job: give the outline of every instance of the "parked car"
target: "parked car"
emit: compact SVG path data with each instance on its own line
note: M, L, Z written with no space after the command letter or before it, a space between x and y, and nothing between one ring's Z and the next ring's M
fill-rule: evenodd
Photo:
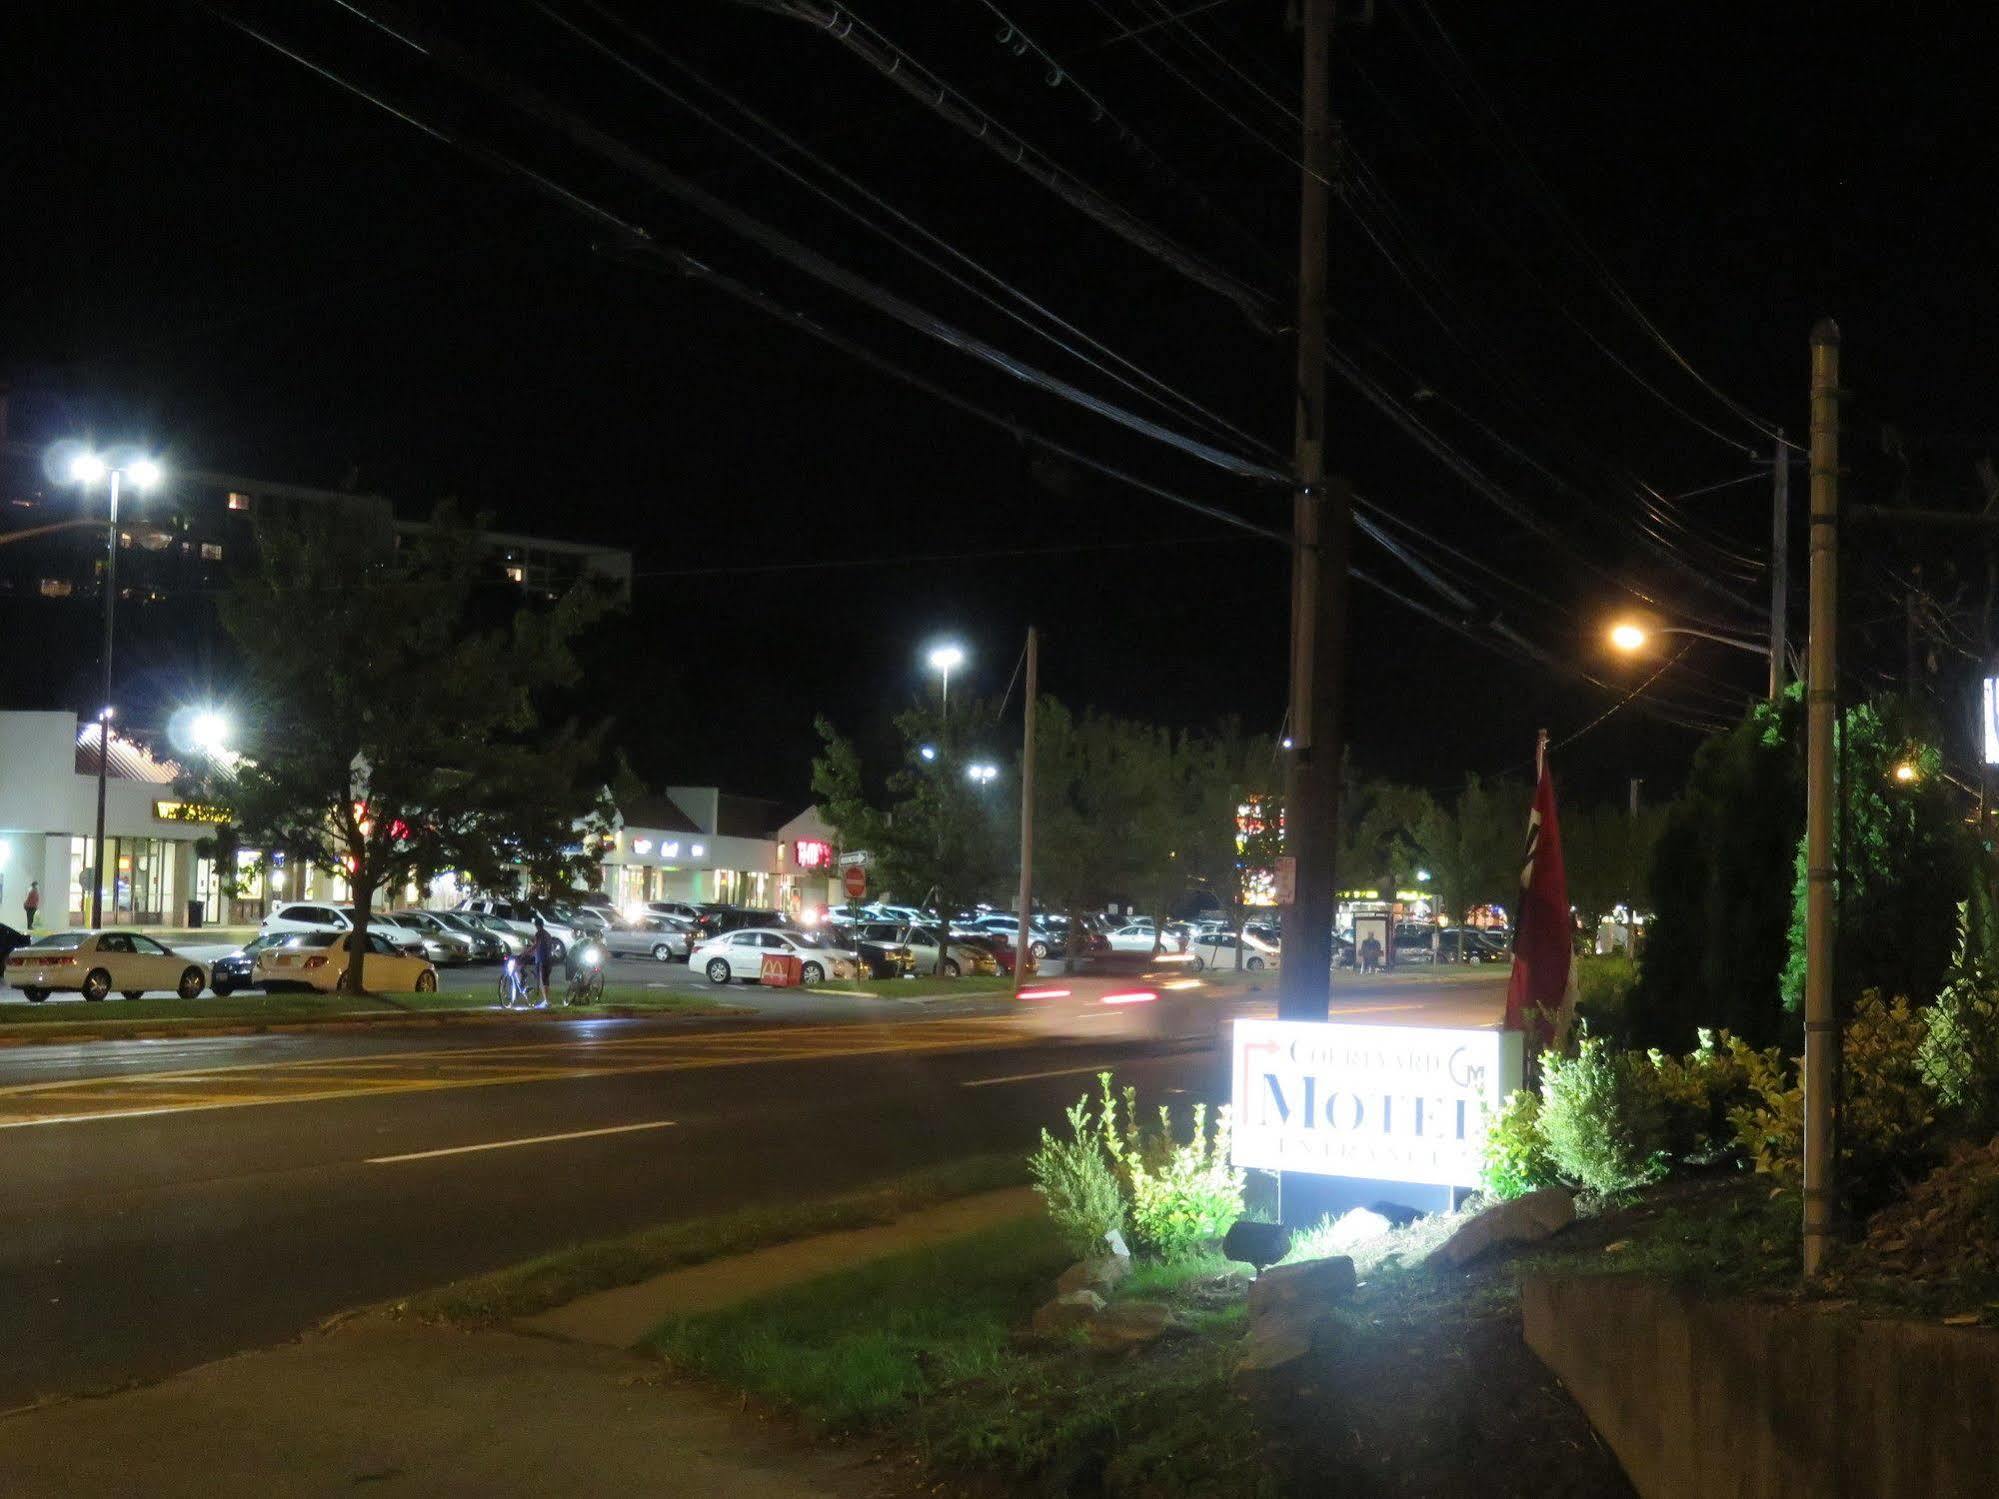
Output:
M645 902L639 910L644 914L672 917L684 920L693 924L701 913L696 905L687 902L660 900Z
M696 946L689 963L705 973L711 982L724 985L732 979L753 980L761 978L762 960L766 955L787 954L800 958L803 981L807 984L822 983L828 978L849 979L856 975L857 954L837 947L824 934L793 929L747 928L723 933Z
M350 931L354 925L353 908L314 902L284 902L273 906L263 919L260 929L270 932L305 931ZM423 933L395 922L387 913L370 912L369 928L403 951L421 953L423 949Z
M1245 932L1239 940L1233 932L1205 932L1195 937L1186 950L1197 972L1205 968L1236 969L1240 950L1240 966L1247 970L1260 970L1278 966L1279 952L1277 948Z
M485 938L498 946L498 959L519 955L527 949L530 940L518 932L508 923L499 919L464 911L434 912L446 924L469 935Z
M574 931L558 920L552 920L530 903L482 896L463 902L459 908L462 913L486 918L491 922L499 922L526 942L533 940L536 920L539 916L549 932L553 946L552 957L558 962L564 958L568 945L574 941Z
M947 976L954 977L964 973L994 974L1000 970L990 949L969 941L942 941L940 932L934 927L886 922L869 922L854 928L854 934L862 941L903 946L912 954L915 973L924 974L940 971Z
M1161 938L1154 923L1149 920L1138 920L1113 930L1107 935L1111 951L1129 953L1150 953L1156 950L1172 952L1180 950L1180 944L1171 935Z
M914 976L920 966L911 948L891 940L883 941L850 934L840 939L841 944L854 952L864 976L873 979L893 979Z
M70 930L51 933L13 951L4 961L7 984L19 989L30 1002L43 1002L52 991L77 991L87 1001L104 1001L113 990L134 1001L150 990L170 990L184 999L196 999L209 984L205 966L175 953L156 940L139 932Z
M720 904L708 904L701 907L696 920L697 942L745 928L791 929L792 923L782 912L765 909L742 908Z
M687 958L692 946L690 925L680 919L649 914L636 921L607 929L597 940L610 955L624 957L649 957L660 962Z
M256 954L269 948L283 945L310 934L286 932L261 932L241 947L210 964L210 986L217 997L225 997L237 991L254 987L253 969Z
M30 940L30 934L0 922L0 964L4 964L5 958L18 947L27 945Z
M458 912L425 911L418 913L395 913L400 917L419 914L436 923L436 931L461 939L469 946L471 962L501 961L512 950L501 933L479 924L475 919Z
M298 940L262 950L255 957L252 976L255 984L268 992L303 989L325 993L338 989L346 976L355 936L348 930L298 934ZM363 973L364 982L378 990L435 992L438 982L436 969L427 958L405 951L372 931L367 936L368 955Z
M1450 927L1441 931L1439 955L1441 961L1479 963L1509 961L1511 955L1509 949L1499 940L1477 929Z
M572 924L582 928L590 928L600 932L609 930L619 925L622 919L617 911L606 903L587 902L564 908L570 916Z
M1000 974L1012 976L1015 970L1016 949L1012 940L992 933L969 937L953 933L953 944L960 944L982 950L989 956ZM1025 970L1030 974L1036 971L1038 963L1030 951Z
M390 911L388 916L399 925L417 931L422 938L424 955L440 967L468 963L473 959L473 945L469 938L451 929L433 913L414 909Z
M1002 938L1011 944L1018 936L1018 916L993 913L968 923L953 926L953 937L971 937L992 936ZM1037 923L1031 923L1029 931L1029 951L1037 959L1063 956L1065 945L1061 937L1047 927Z

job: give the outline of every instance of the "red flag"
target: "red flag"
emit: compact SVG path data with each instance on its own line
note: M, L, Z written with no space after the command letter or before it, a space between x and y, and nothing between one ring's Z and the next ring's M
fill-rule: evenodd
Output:
M1521 876L1522 897L1514 926L1513 961L1507 996L1505 1026L1526 1032L1529 1054L1564 1042L1573 1008L1571 981L1573 931L1554 790L1546 759L1546 732L1541 735L1537 791L1530 817Z

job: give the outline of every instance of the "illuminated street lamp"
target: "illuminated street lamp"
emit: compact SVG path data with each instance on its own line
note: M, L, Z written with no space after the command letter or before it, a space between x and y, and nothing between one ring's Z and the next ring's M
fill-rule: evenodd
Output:
M105 863L105 821L109 725L112 709L118 518L122 486L127 482L140 492L153 488L164 477L159 463L139 455L111 457L84 449L71 456L66 467L66 478L86 489L108 478L107 556L104 577L102 704L98 717L99 729L93 885L89 924L101 929Z
M937 757L937 750L934 745L927 744L920 746L919 753L921 758L927 762L934 762Z
M1770 654L1769 644L1692 627L1670 626L1647 626L1628 620L1615 623L1608 631L1607 638L1612 648L1623 654L1634 654L1644 649L1653 635L1683 635L1712 641L1768 658Z
M189 741L195 750L212 758L219 757L226 751L230 734L230 726L226 717L214 709L204 709L195 713L187 725Z
M1920 769L1913 761L1904 760L1895 765L1892 772L1893 778L1899 783L1905 785L1913 784L1920 779Z
M927 656L929 666L941 674L942 683L941 712L948 717L948 689L951 672L965 662L965 651L954 643L945 643L932 647Z
M998 767L989 763L974 763L967 767L967 777L977 784L988 784L997 778L999 772Z

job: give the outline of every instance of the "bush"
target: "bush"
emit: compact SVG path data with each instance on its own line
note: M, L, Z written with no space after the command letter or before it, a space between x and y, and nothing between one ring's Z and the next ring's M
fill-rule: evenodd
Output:
M1675 1158L1705 1164L1728 1154L1737 1142L1730 1121L1731 1112L1754 1098L1743 1054L1753 1054L1732 1036L1703 1029L1697 1033L1698 1046L1682 1059L1654 1049L1649 1053L1664 1109L1668 1148Z
M1050 1218L1066 1245L1081 1258L1102 1252L1104 1235L1125 1225L1125 1206L1117 1171L1105 1147L1101 1131L1089 1117L1087 1096L1066 1111L1071 1138L1059 1139L1043 1128L1040 1146L1027 1162L1036 1191L1044 1198Z
M1920 1054L1921 1068L1940 1105L1958 1115L1974 1133L1987 1134L1999 1127L1999 973L1990 959L1960 964L1927 1012L1928 1030Z
M1930 1029L1927 1011L1912 1011L1905 998L1886 1003L1877 991L1865 991L1843 1029L1839 1134L1842 1194L1866 1202L1922 1156L1935 1118L1934 1100L1924 1061ZM1803 1148L1803 1061L1787 1068L1776 1049L1756 1053L1738 1045L1753 1100L1729 1114L1737 1141L1757 1170L1790 1184L1801 1177Z
M1591 1034L1603 1037L1618 1045L1631 1045L1633 1030L1631 1000L1638 978L1638 964L1625 955L1582 956L1574 960L1577 994L1576 1014Z
M1611 1051L1600 1037L1584 1037L1574 1058L1543 1057L1540 1125L1550 1158L1562 1178L1602 1195L1622 1192L1660 1178L1667 1166L1665 1117L1656 1074L1647 1056Z
M1481 1175L1484 1191L1501 1200L1514 1198L1538 1188L1556 1184L1559 1178L1540 1127L1541 1098L1531 1090L1519 1090L1510 1095L1499 1112L1489 1119Z
M1191 1134L1186 1144L1175 1143L1170 1109L1159 1106L1157 1129L1140 1129L1136 1089L1128 1086L1122 1092L1122 1126L1119 1122L1119 1100L1113 1096L1110 1073L1100 1074L1100 1134L1125 1190L1134 1249L1164 1258L1176 1258L1221 1237L1242 1212L1245 1174L1231 1166L1229 1109L1217 1108L1210 1131L1206 1104L1193 1105Z

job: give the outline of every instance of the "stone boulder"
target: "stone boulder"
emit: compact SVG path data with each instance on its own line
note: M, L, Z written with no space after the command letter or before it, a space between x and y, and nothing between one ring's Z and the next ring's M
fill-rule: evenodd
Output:
M1079 1289L1059 1295L1036 1310L1030 1323L1033 1334L1046 1337L1060 1336L1095 1322L1104 1312L1106 1304L1102 1296L1089 1289Z
M1243 1344L1232 1374L1232 1382L1241 1391L1263 1379L1283 1374L1290 1366L1325 1348L1337 1322L1331 1310L1291 1306L1268 1314L1252 1322L1251 1329Z
M1498 1203L1469 1219L1427 1256L1426 1263L1452 1269L1463 1265L1498 1245L1532 1243L1548 1239L1575 1220L1573 1195L1557 1186L1532 1191L1510 1201Z
M1078 1261L1062 1273L1055 1285L1058 1295L1085 1289L1104 1294L1111 1290L1131 1272L1130 1256L1101 1256Z
M1109 1348L1132 1348L1152 1342L1165 1333L1173 1324L1171 1310L1162 1303L1133 1300L1114 1304L1088 1326L1092 1343Z
M1296 1311L1315 1312L1349 1298L1356 1288L1356 1273L1352 1259L1343 1255L1273 1267L1262 1272L1251 1284L1248 1305L1252 1323L1275 1313Z

